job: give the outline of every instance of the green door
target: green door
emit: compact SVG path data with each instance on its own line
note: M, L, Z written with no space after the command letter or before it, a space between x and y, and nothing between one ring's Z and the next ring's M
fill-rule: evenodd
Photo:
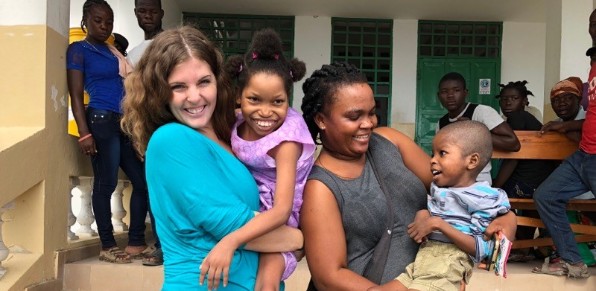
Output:
M446 110L441 106L437 96L439 79L448 72L458 72L464 76L469 91L468 98L470 102L485 104L498 110L498 103L495 98L500 80L502 22L437 21L431 20L419 20L418 25L418 54L415 140L423 149L430 153L436 125L439 118L446 114Z
M419 58L418 63L418 71L416 109L416 127L415 140L427 153L431 152L432 139L435 134L437 121L447 112L440 103L437 96L438 88L438 83L442 76L449 72L457 72L463 75L466 80L468 91L468 102L484 104L499 110L499 106L496 98L493 97L498 93L500 78L500 59L484 58L483 59L475 58L466 59L462 58Z

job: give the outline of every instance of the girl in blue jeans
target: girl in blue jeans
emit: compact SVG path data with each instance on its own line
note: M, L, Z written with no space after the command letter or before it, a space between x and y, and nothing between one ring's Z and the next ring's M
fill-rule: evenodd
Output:
M148 197L143 164L136 155L131 142L120 130L120 120L122 116L120 105L124 93L123 78L132 70L122 55L112 46L105 43L112 32L113 24L113 11L105 0L87 0L83 6L83 16L80 27L87 33L86 39L70 44L67 52L67 80L74 115L80 135L79 144L82 153L90 157L94 174L92 201L93 210L102 247L99 258L101 260L114 263L131 263L131 255L140 255L146 248L145 235L145 219L148 208ZM113 227L111 223L111 209L110 198L117 185L119 166L126 173L133 186L129 209L130 223L128 247L124 251L117 247L113 234ZM83 98L84 89L91 96L87 111L84 107Z

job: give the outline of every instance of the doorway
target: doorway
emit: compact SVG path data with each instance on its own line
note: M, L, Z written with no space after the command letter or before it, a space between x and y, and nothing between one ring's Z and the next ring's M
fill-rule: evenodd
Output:
M457 72L463 75L466 80L469 92L467 101L487 105L499 110L498 100L493 96L497 95L500 81L501 47L502 23L498 22L462 22L440 21L419 21L416 112L415 141L430 155L432 140L435 134L437 121L447 112L441 105L437 97L438 83L442 76L449 72Z

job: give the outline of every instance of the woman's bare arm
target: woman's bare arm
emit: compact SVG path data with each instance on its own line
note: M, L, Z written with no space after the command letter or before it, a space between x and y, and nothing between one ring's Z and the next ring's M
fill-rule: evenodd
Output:
M405 166L417 176L424 184L428 192L429 188L432 181L432 176L430 168L430 156L423 151L414 141L404 134L394 129L386 127L382 127L375 129L375 132L389 140L397 147L401 153Z
M283 252L294 251L302 248L304 243L302 231L296 228L285 225L283 225L257 238L252 240L245 245L245 248L252 251L261 252Z
M85 116L84 101L84 79L83 72L78 70L69 69L67 72L67 83L70 97L71 101L71 105L73 113L80 135L83 136L89 133Z
M84 102L84 75L82 71L71 69L67 69L67 84L70 97L72 110L80 137L87 136L90 132L86 120ZM88 137L79 143L79 147L84 154L93 155L97 152L93 137Z
M305 240L305 251L308 264L314 283L318 290L352 290L356 291L365 290L375 285L374 283L348 269L347 262L346 240L339 209L335 198L331 192L322 182L315 180L309 180L306 185L304 193L304 202L301 210L300 221Z

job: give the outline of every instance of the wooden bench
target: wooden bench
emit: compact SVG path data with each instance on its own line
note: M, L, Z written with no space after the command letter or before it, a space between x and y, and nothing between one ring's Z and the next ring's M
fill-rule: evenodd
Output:
M539 131L514 131L518 138L521 144L521 149L517 152L506 152L494 149L492 159L528 159L551 160L563 160L573 153L578 149L578 144L568 138L563 134L552 132L548 132L541 135ZM576 234L576 241L581 242L596 241L596 226L576 224L570 224L571 228ZM567 206L567 210L585 211L596 212L596 200L570 200ZM536 246L546 246L553 245L552 239L548 238L537 238L539 239L519 240L514 242L513 247L515 249ZM509 198L512 209L518 209L525 210L536 209L534 203L533 199ZM518 226L527 226L544 228L544 225L540 219L521 216L517 216L517 222Z

